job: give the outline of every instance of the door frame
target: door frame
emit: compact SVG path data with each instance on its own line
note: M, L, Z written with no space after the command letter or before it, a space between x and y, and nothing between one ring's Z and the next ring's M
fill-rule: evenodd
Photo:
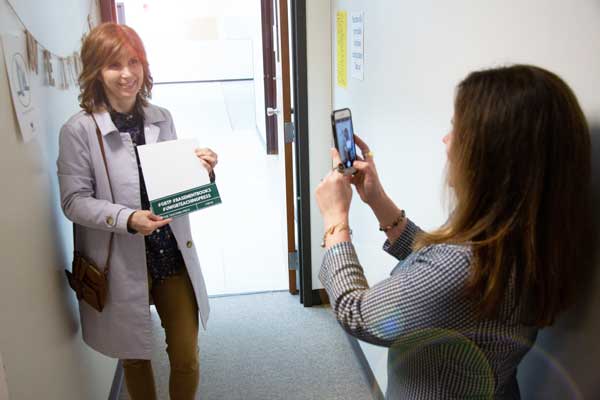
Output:
M294 75L293 79L294 91L294 109L296 176L298 222L297 230L300 279L300 300L306 308L323 303L317 291L312 290L311 230L310 217L310 204L311 194L310 190L308 108L307 69L306 1L307 0L291 0L292 34L292 57Z
M274 40L274 27L276 27L276 11L274 5L274 0L261 0L261 17L263 57L263 76L264 98L264 108L263 113L265 120L266 146L267 154L272 155L278 154L278 136L277 115L267 115L267 108L277 109L276 66Z
M277 42L279 46L278 51L278 60L280 64L280 68L281 94L281 100L279 113L283 119L284 135L284 141L283 146L285 171L285 192L286 214L288 269L288 285L290 294L298 294L297 282L298 278L298 253L296 247L295 217L294 178L293 174L294 168L293 146L294 126L292 122L291 76L290 69L290 45L288 19L288 0L275 0L278 16L275 23L278 27Z
M99 2L101 17L101 22L117 22L117 17L115 0L100 0Z

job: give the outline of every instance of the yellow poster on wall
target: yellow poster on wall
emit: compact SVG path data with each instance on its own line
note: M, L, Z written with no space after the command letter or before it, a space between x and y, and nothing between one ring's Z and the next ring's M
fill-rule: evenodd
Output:
M338 11L336 17L337 25L336 29L337 55L337 82L338 86L345 88L347 87L347 11Z

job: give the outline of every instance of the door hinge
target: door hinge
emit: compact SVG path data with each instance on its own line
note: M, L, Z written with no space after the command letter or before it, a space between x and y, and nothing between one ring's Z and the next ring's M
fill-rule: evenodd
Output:
M284 124L284 143L293 143L295 140L295 126L293 122L287 122L285 123Z
M299 258L298 251L295 251L291 253L288 253L288 268L291 270L298 270L299 268Z

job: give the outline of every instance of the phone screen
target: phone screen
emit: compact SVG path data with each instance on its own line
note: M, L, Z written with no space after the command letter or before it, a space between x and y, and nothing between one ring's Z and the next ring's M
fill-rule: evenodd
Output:
M340 155L341 161L345 168L350 168L356 159L356 152L352 121L351 117L340 119L334 119L335 132L336 136L336 143L338 151Z

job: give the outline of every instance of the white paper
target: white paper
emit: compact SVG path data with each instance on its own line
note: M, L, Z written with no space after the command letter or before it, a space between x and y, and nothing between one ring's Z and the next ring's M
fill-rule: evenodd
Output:
M25 142L32 140L40 130L40 123L39 112L36 104L30 77L30 73L27 63L27 55L24 36L15 36L6 34L2 36L5 60L10 85L12 101L18 121L21 134Z
M195 154L194 150L198 147L196 139L181 139L144 145L137 147L149 199L155 199L210 183L208 173Z
M351 76L356 79L363 80L364 78L364 12L351 14Z
M138 152L148 195L152 209L155 214L167 217L181 215L221 203L220 197L215 184L210 182L209 174L193 151L198 147L196 139L180 139L138 146Z

